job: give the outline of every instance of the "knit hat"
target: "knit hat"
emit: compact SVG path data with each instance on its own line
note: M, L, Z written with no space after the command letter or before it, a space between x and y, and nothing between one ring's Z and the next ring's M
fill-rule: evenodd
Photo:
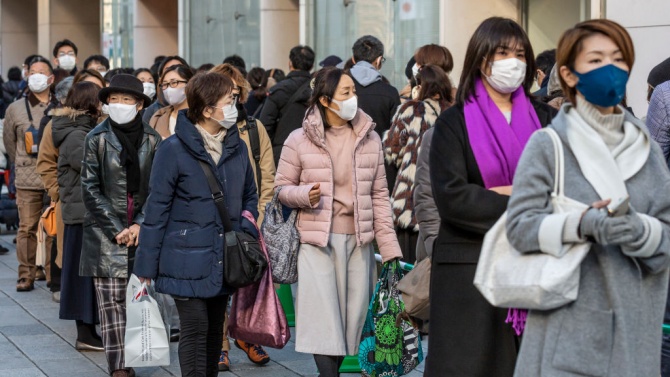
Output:
M104 88L99 91L99 100L105 104L108 104L108 98L111 93L121 93L130 94L138 98L144 99L144 108L148 107L152 102L151 98L145 95L142 82L134 76L129 74L118 74L113 76L108 87Z
M650 71L647 82L650 86L655 87L663 82L670 81L670 57L656 66Z
M318 64L322 67L338 66L337 65L342 62L342 59L337 56L333 55L330 55L324 59Z

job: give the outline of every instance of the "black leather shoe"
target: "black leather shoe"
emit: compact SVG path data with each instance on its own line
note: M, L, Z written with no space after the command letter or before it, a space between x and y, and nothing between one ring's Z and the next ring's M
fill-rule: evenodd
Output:
M34 285L33 280L24 278L23 278L19 280L17 285L16 286L16 291L19 292L26 292L31 291L34 289Z
M105 347L101 346L88 344L77 340L75 344L75 346L76 350L80 351L84 351L103 352Z

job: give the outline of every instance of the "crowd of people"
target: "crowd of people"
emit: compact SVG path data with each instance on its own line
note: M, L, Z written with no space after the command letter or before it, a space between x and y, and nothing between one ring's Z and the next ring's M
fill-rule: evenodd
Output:
M296 297L296 351L312 354L321 377L338 376L344 356L358 354L361 333L376 280L375 249L385 262L399 259L414 264L430 257L431 275L429 337L424 376L658 376L670 376L670 335L662 335L661 326L670 316L666 307L670 261L670 202L656 190L670 186L670 58L648 73L649 114L640 121L626 104L626 84L635 61L634 45L626 29L611 20L588 20L566 30L555 49L535 55L525 30L513 20L495 17L483 21L471 37L461 67L447 47L431 44L419 47L406 65L407 85L397 90L380 72L386 59L383 42L370 34L357 39L349 57L328 56L315 70L315 53L309 46L297 45L288 54L288 74L279 69L247 68L240 55L196 68L179 56L159 56L152 68L112 68L104 55L89 56L79 68L78 48L68 38L55 44L52 59L33 54L20 67L12 67L4 84L1 111L10 195L15 195L20 218L15 248L19 265L16 291L30 292L36 280L46 280L60 308L59 318L76 322L78 351L105 351L111 377L133 376L135 372L124 364L125 294L130 274L154 286L164 302L179 314L167 319L172 341L178 341L182 376L213 376L230 368L227 330L229 297L236 292L223 279L224 227L206 177L212 173L221 187L233 229L257 237L266 207L278 190L278 200L287 208L298 209L299 252ZM588 243L591 248L581 264L578 298L574 302L552 310L530 310L524 323L510 324L510 310L492 306L473 285L484 236L506 212L508 241L521 253L547 253L561 259L570 245ZM588 206L587 211L556 215L550 202L556 170L565 171L565 195ZM37 261L38 225L46 207L56 212L56 232L45 238L46 258ZM264 347L237 338L233 342L258 366L271 361ZM566 154L563 166L557 166L552 141L541 129L554 129ZM625 197L628 208L614 217L610 203ZM449 74L457 64L462 71L459 82L450 82ZM257 224L242 215L251 212Z

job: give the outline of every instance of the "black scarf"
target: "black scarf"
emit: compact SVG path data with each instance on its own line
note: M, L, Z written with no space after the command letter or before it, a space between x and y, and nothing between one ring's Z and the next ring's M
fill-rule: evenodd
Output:
M122 148L120 155L121 166L125 166L126 170L127 192L133 194L139 191L141 178L138 151L142 143L144 134L142 117L138 114L134 120L125 124L118 124L111 119L109 119L111 126L113 132L120 141Z
M247 118L247 113L245 108L243 104L237 103L236 106L238 113L237 122L239 122L242 120L246 120Z

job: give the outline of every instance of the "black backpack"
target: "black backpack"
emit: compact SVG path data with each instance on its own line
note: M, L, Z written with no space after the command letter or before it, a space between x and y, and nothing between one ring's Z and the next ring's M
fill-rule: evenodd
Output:
M252 155L255 163L256 169L257 190L260 194L261 188L262 174L260 164L261 156L260 139L256 120L253 116L249 116L246 121L246 125L243 129L249 132L250 148L251 146Z

